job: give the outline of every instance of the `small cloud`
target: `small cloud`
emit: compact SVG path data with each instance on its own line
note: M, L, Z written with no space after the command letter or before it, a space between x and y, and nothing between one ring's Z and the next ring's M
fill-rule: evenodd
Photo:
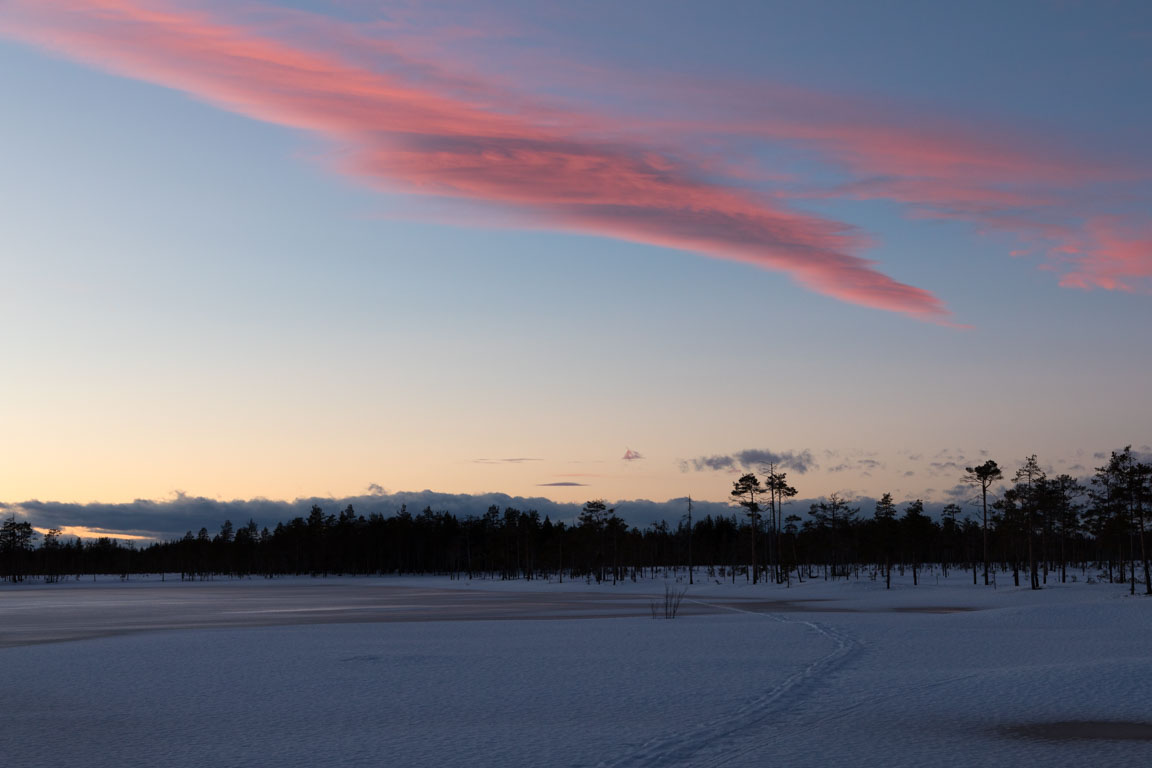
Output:
M691 464L696 471L729 469L733 467L735 461L732 456L724 455L716 455L712 456L699 457L691 460ZM688 462L683 462L682 467L686 470L688 467Z
M474 459L472 463L487 464L514 463L521 463L535 461L542 461L542 459L525 457L514 457L512 458L504 458L496 459L484 458Z
M804 450L797 452L790 451L774 452L769 450L747 449L736 454L736 458L742 466L748 467L775 464L791 469L798 473L802 474L817 466L809 450Z
M569 481L560 481L556 482L544 483L537 484L538 487L583 487L589 485L584 483Z
M746 449L732 454L704 456L681 462L681 471L687 471L691 468L700 471L736 470L738 468L758 470L770 464L802 474L818 466L809 450L776 452L762 449Z
M382 486L376 483L372 483L368 485L367 490L368 495L378 496L379 495L386 495L386 490Z
M911 470L906 470L908 471L905 471L903 476L907 477L911 477L915 475L915 472Z
M854 470L858 472L863 476L870 477L873 470L881 469L884 465L878 460L871 458L860 458L858 459L851 459L832 466L827 467L826 470L834 473Z
M642 454L629 448L627 448L625 453L622 458L623 460L628 461L632 461L636 460L643 459Z

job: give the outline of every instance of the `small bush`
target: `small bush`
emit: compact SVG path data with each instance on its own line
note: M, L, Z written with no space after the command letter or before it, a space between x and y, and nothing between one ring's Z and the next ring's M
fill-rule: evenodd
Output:
M656 600L652 600L650 604L653 618L659 618L672 619L676 617L687 590L686 588L675 588L670 584L665 584L665 590L663 601Z

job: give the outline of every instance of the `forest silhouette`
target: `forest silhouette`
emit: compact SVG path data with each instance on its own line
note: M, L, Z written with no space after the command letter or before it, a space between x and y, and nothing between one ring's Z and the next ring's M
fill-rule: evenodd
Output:
M11 516L0 525L0 578L17 583L32 579L50 582L99 575L177 574L183 580L288 575L334 575L441 574L455 578L588 580L599 583L665 576L788 584L813 579L871 578L891 583L892 572L911 573L914 586L928 573L970 572L973 583L993 584L999 574L1010 574L1014 585L1039 589L1050 582L1085 579L1123 582L1152 596L1152 581L1145 543L1146 516L1152 509L1152 465L1128 447L1116 452L1088 479L1045 475L1034 455L1026 458L1003 487L995 485L1009 475L993 460L965 470L964 478L974 489L967 511L955 502L944 507L938 520L928 516L919 498L898 504L886 493L867 510L834 492L800 510L788 502L797 492L774 464L740 476L730 490L733 514L692 518L690 499L680 520L655 522L642 529L631 525L602 499L589 500L572 524L541 517L536 510L491 506L483 516L460 516L428 507L415 514L403 506L394 515L359 515L352 505L334 512L314 504L306 515L268 527L224 521L214 534L205 527L174 540L139 545L110 538L66 540L56 528L39 535L30 523Z

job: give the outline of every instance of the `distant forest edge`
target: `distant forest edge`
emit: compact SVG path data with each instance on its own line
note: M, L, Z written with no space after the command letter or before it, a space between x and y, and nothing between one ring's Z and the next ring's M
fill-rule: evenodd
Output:
M292 575L446 574L458 578L591 580L614 583L652 576L743 580L783 584L811 579L868 578L890 581L893 568L919 583L925 570L970 571L973 583L991 584L999 571L1038 590L1050 580L1096 579L1127 584L1152 596L1152 581L1145 541L1146 516L1152 508L1152 465L1129 448L1114 453L1085 483L1066 474L1048 477L1033 454L1010 477L992 460L965 469L964 478L974 489L971 517L957 503L945 506L938 521L927 515L920 499L897 505L887 493L865 511L837 493L821 499L799 514L788 501L798 494L775 464L738 477L731 488L732 514L694 517L689 499L682 518L633 528L602 500L587 501L574 524L553 521L533 510L493 506L483 515L463 517L429 507L416 514L403 507L395 515L361 515L350 505L334 513L314 504L308 514L269 528L224 522L213 536L206 527L174 540L140 546L107 538L65 541L57 528L39 536L30 523L11 516L0 525L0 577L12 583L112 574L178 573L182 579Z

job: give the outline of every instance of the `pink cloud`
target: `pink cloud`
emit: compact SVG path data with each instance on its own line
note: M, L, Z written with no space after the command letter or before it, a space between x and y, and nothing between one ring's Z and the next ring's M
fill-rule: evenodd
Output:
M1152 181L1152 165L1146 160L1114 155L1107 146L1080 143L1074 147L1053 138L1052 132L990 125L968 116L945 118L938 107L909 107L846 94L816 93L777 84L703 80L681 75L670 77L639 72L615 72L575 62L543 59L518 62L525 71L544 74L551 83L562 82L574 93L617 102L636 126L645 124L651 132L701 144L723 143L732 138L789 145L845 177L844 182L815 184L776 169L764 174L750 162L737 177L775 183L780 199L797 198L891 200L907 207L908 216L921 219L946 219L971 223L979 233L1007 235L1020 242L1014 254L1030 253L1044 259L1039 268L1063 273L1072 263L1064 256L1070 247L1081 252L1075 270L1061 285L1128 290L1138 281L1106 278L1124 264L1122 271L1132 271L1142 240L1124 245L1100 236L1088 223L1132 201L1131 185ZM1130 213L1124 217L1124 227L1141 232L1152 223L1148 215ZM706 116L685 119L685 114Z
M1130 292L1147 292L1152 286L1152 227L1134 228L1113 217L1099 217L1091 220L1086 227L1087 244L1080 246L1069 242L1062 247L1062 253L1072 265L1072 269L1063 276L1060 282L1062 286L1084 289L1098 288Z
M1152 230L1152 221L1147 214L1103 215L1100 208L1123 208L1131 199L1130 185L1152 181L1152 165L1107 156L1093 157L1053 145L1037 137L1020 137L973 128L963 131L905 111L886 118L876 116L874 108L859 104L819 107L815 96L805 98L803 119L769 119L713 125L699 130L753 135L813 147L826 162L848 174L850 180L828 188L791 189L786 196L891 200L907 206L910 217L967 221L982 233L1005 233L1018 239L1024 247L1013 249L1013 255L1036 253L1047 260L1041 267L1060 271L1075 263L1075 270L1059 281L1062 286L1103 288L1109 290L1139 290L1147 275L1148 239L1140 234L1117 235L1117 229L1135 233ZM1065 258L1070 252L1078 255L1074 261Z
M791 210L739 188L707 179L700 160L626 137L636 126L612 123L602 117L544 107L473 78L450 78L443 66L420 70L396 47L381 52L407 64L385 72L306 45L272 39L203 11L177 10L165 3L139 0L9 0L0 32L119 74L173 88L233 112L318 135L335 145L334 161L341 172L388 190L501 205L522 215L532 224L681 249L785 272L810 290L848 302L943 323L949 314L940 300L928 291L895 281L858 254L869 242L846 224Z

